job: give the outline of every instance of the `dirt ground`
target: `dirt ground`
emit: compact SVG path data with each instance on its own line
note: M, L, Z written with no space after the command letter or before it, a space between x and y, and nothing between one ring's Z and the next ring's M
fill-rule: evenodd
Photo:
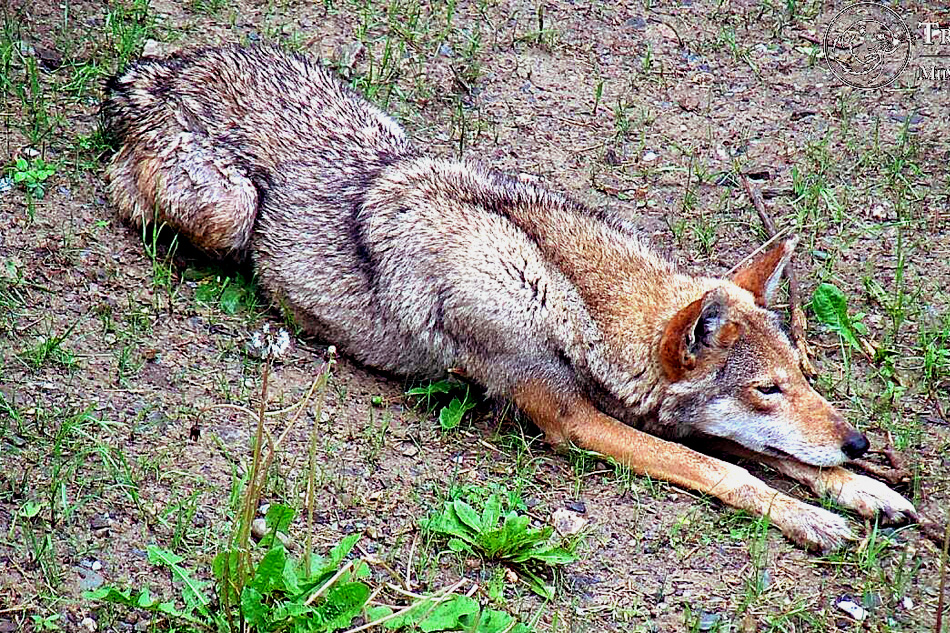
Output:
M885 465L885 446L900 454L910 475L897 486L929 521L944 525L950 506L950 312L950 189L947 109L950 83L921 76L916 69L942 62L920 39L918 22L950 20L940 3L903 3L900 10L914 37L908 68L891 87L861 91L834 78L820 54L823 31L843 2L581 2L556 0L249 2L155 0L138 4L12 0L2 6L0 143L0 345L0 630L166 630L167 623L83 599L82 590L103 583L173 592L168 575L147 564L144 546L154 543L179 553L207 578L210 559L230 533L235 497L249 458L252 419L236 407L258 408L262 365L245 351L247 341L263 324L286 325L280 313L257 298L247 269L209 260L163 233L154 241L118 221L105 195L101 172L108 153L96 139L96 115L105 78L143 48L160 53L212 43L270 41L321 58L398 119L421 148L438 157L463 156L530 177L636 222L648 242L690 270L724 274L768 238L740 180L747 175L779 228L803 236L796 266L806 304L819 283L833 283L846 295L852 317L867 326L858 351L816 320L806 305L819 389L873 440L872 461ZM761 522L676 486L625 475L589 456L556 454L501 403L481 403L455 431L442 432L435 412L403 394L414 384L371 373L341 358L333 371L322 421L309 414L292 431L267 486L265 500L299 507L307 470L308 426L320 428L320 494L313 538L321 550L358 531L362 550L397 570L411 569L419 592L434 591L465 575L487 586L499 574L497 564L457 557L417 524L446 498L503 491L541 525L562 507L580 511L587 524L578 559L560 572L555 600L545 603L515 580L493 602L542 631L934 631L941 553L918 526L885 530L851 516L859 543L825 557L798 550ZM302 336L270 375L269 409L278 410L299 402L324 363L327 343ZM39 161L55 166L41 196L13 177ZM752 469L778 487L819 503L807 492L763 468ZM867 616L859 623L837 606L845 598L863 606Z

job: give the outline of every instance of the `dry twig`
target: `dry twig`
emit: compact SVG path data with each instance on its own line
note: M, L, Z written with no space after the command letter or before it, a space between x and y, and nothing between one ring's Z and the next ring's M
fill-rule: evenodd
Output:
M785 268L784 274L789 284L789 300L791 315L790 329L793 341L800 354L800 363L803 373L808 377L814 377L817 373L810 360L810 351L805 338L807 323L805 315L801 305L798 281L794 268L794 257ZM743 174L741 179L746 192L756 210L761 221L770 238L778 233L776 225L767 211L761 196L752 186L748 178Z

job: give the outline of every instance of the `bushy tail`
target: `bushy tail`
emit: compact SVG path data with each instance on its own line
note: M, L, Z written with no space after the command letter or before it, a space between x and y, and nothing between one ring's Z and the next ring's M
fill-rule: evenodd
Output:
M189 63L184 56L165 60L144 60L107 82L108 95L101 109L104 131L119 146L105 173L110 197L122 217L139 225L157 222L175 228L201 249L221 255L241 254L250 240L259 204L259 193L246 168L226 146L212 138L199 113L189 109L176 93L176 82L187 75Z

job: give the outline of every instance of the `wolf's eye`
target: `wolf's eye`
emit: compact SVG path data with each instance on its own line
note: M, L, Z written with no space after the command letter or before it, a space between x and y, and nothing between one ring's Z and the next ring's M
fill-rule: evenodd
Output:
M765 385L760 385L755 388L761 393L767 395L782 393L782 389L778 385L774 384L769 384Z

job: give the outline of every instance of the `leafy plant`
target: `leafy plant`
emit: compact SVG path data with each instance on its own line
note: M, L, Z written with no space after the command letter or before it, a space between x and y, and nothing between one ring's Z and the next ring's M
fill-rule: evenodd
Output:
M289 557L282 543L271 540L270 547L257 565L250 582L243 587L238 602L240 619L254 629L262 631L284 629L330 632L346 627L361 612L369 597L370 591L367 584L353 580L369 574L366 564L340 566L355 544L360 535L350 535L331 551L328 559L315 559L310 570L304 569L300 561ZM86 598L142 609L176 620L211 628L223 629L235 624L234 614L212 609L210 582L198 580L193 571L181 566L182 557L150 544L147 549L149 563L168 568L180 589L182 606L153 597L148 587L135 591L106 587L84 594ZM233 571L237 568L231 564L238 552L225 550L215 557L213 565L214 576L219 588L233 589ZM272 535L277 521L282 521L293 512L287 506L274 506L268 513Z
M441 394L451 394L465 389L464 394L454 397L445 405L441 407L439 414L440 425L444 432L457 428L464 417L465 413L476 406L476 402L470 397L469 386L447 380L431 382L427 385L411 389L405 393L411 396L424 397L427 409L432 406L431 402Z
M45 196L45 181L56 172L56 166L46 162L41 158L36 158L29 162L26 158L19 157L10 169L14 183L21 185L32 198L41 199Z
M503 515L501 497L493 493L487 500L480 514L470 505L462 500L446 501L441 512L421 522L424 528L449 537L448 546L454 552L476 554L491 560L497 560L510 565L525 578L533 591L546 598L553 598L554 587L545 583L537 571L540 566L557 566L572 562L577 558L570 549L552 544L553 528L549 526L542 528L530 528L530 517L510 511Z
M847 298L841 290L829 283L822 283L815 290L811 304L812 309L818 321L837 333L856 350L863 351L857 335L865 336L869 333L867 327L861 322L865 315L863 312L852 315L848 314Z
M195 294L197 301L209 305L218 305L223 312L229 315L234 315L241 310L254 310L257 306L257 300L253 284L238 273L234 276L220 275L210 276L199 281Z
M503 611L492 609L482 609L478 602L469 596L452 594L441 600L431 598L415 603L411 608L401 613L394 613L390 607L384 606L367 608L367 618L389 629L420 631L424 633L446 631L463 631L475 633L531 633L531 629L520 623L516 623L514 617Z

